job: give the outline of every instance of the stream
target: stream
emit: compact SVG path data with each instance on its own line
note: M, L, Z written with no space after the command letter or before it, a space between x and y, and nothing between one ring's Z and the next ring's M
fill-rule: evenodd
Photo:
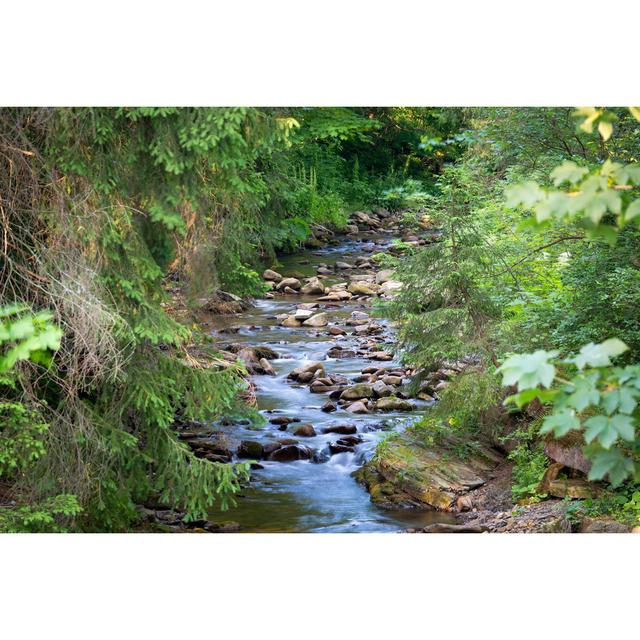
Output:
M300 420L288 426L288 433L269 423L265 426L240 425L233 427L233 439L256 440L263 443L290 436L297 423L312 423L317 435L298 439L300 444L313 448L324 461L298 460L290 462L260 461L260 467L251 471L251 482L237 497L237 505L223 514L224 518L239 523L242 532L392 532L439 522L452 522L451 514L406 509L384 510L372 503L366 490L351 475L374 454L377 443L391 431L403 429L409 421L416 420L427 403L414 401L418 410L411 413L398 412L354 414L339 406L336 411L329 413L320 410L328 397L322 393L311 393L308 386L297 384L287 377L292 370L312 361L321 361L328 374L340 374L355 383L363 368L376 364L387 367L400 366L397 359L376 363L365 357L330 358L327 351L338 344L345 349L354 347L357 338L345 323L354 311L371 314L383 329L388 350L392 350L393 329L387 320L376 315L371 302L376 298L320 303L320 310L328 314L329 327L282 327L276 315L295 312L297 305L315 302L318 296L277 294L273 297L256 300L251 308L240 314L215 317L208 329L221 347L232 343L250 346L265 345L275 350L279 356L270 362L277 375L254 375L258 408L267 420L282 415ZM355 259L383 249L393 240L389 233L370 233L364 237L341 237L339 243L280 257L279 272L301 278L315 276L318 264L333 266L338 260L353 264ZM326 427L345 424L355 425L362 440L355 450L329 455L327 446L341 436L335 433L323 433ZM348 280L349 276L337 271L322 281L328 285ZM332 336L327 329L336 325L348 331L346 336ZM350 274L363 273L355 269Z

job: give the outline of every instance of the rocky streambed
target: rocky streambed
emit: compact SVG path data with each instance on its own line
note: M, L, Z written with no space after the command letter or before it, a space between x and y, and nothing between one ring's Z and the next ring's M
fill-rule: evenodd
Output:
M223 514L215 512L208 521L186 524L175 512L149 510L149 518L179 529L194 528L217 532L353 532L384 531L437 532L533 531L618 530L618 524L570 522L560 499L516 508L511 497L511 466L492 442L476 443L471 454L457 455L455 443L426 444L406 430L438 397L448 380L470 364L456 363L428 374L419 385L409 383L416 372L402 364L395 348L395 330L376 302L393 297L401 287L392 270L383 267L378 254L402 251L392 241L397 238L405 245L423 245L437 240L437 234L426 226L418 236L400 226L399 217L382 210L354 213L344 236L321 227L317 227L307 249L283 257L262 275L270 291L250 305L225 293L203 304L202 326L213 338L222 357L229 363L241 359L250 375L248 396L263 416L263 423L225 419L212 425L181 425L179 436L201 457L220 462L251 461L251 480L237 496L237 505ZM378 443L391 434L383 448L375 455Z

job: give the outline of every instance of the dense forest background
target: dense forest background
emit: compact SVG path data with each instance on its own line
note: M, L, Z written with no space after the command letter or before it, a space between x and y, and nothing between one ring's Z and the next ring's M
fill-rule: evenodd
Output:
M589 476L607 488L586 506L593 512L638 521L638 421L640 322L640 267L639 256L640 112L637 108L373 108L0 108L0 345L0 529L10 531L124 531L136 526L139 504L155 496L198 519L215 503L224 506L248 475L248 464L220 464L195 457L173 432L173 422L251 414L242 397L246 387L242 365L221 368L205 334L170 313L167 287L178 282L190 306L224 295L252 297L265 291L259 273L276 255L310 243L318 226L342 229L352 211L380 207L403 213L407 225L431 225L440 239L426 248L404 247L386 259L401 275L404 287L387 311L401 322L400 344L406 359L424 373L445 362L472 356L477 366L451 384L437 405L413 428L417 437L431 442L452 430L467 447L496 425L496 406L517 419L510 433L515 492L524 500L539 500L539 483L550 463L543 446L548 435L575 438L591 462Z

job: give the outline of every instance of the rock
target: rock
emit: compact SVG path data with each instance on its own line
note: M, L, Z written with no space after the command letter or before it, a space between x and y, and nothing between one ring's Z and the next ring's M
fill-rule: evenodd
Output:
M263 279L277 283L283 279L282 275L275 271L270 269L266 269L262 275Z
M628 533L632 527L608 518L597 518L585 517L582 522L580 530L581 533Z
M324 367L321 362L311 361L294 369L288 376L291 379L299 379L300 376L304 374L309 374L314 375L318 372L320 372L320 378L326 376Z
M351 282L348 287L349 292L354 295L361 295L370 296L375 295L375 291L372 288L361 282Z
M296 316L291 315L286 318L281 322L281 326L294 328L302 326L302 321L299 320L294 317Z
M299 420L298 418L294 418L283 416L277 416L269 420L270 423L276 425L285 425L289 424L293 422L298 422Z
M317 327L322 327L328 325L328 319L326 313L319 313L309 318L302 323L304 326Z
M331 335L338 336L346 335L346 331L337 327L333 326L334 327L330 327L328 331Z
M297 309L294 315L294 318L302 322L308 319L314 314L314 310L300 309L301 308Z
M359 414L364 413L369 413L369 411L364 403L360 401L358 401L346 407L346 411Z
M434 523L423 528L418 532L425 533L484 533L488 528L477 525L454 524L444 523Z
M334 425L327 427L323 429L323 433L333 433L345 435L348 435L357 433L357 429L355 425L351 424L345 424L341 425Z
M388 396L392 395L393 391L384 381L378 380L373 384L372 389L375 394L378 398L388 397Z
M313 450L307 447L299 445L286 445L269 454L268 460L279 462L287 462L299 460L307 460L311 458L313 454Z
M353 266L345 262L338 261L335 263L335 267L340 270L348 270L353 268Z
M325 266L318 266L316 269L317 273L318 273L322 275L331 275L333 274L332 270Z
M261 459L263 456L263 446L260 442L248 440L242 440L237 451L238 457L242 458L246 458Z
M402 383L402 378L398 376L386 375L381 378L381 379L383 383L394 386L400 386Z
M357 234L359 231L358 226L354 224L349 224L345 226L345 233L348 234Z
M293 432L293 436L304 437L313 437L317 435L313 425L308 423L304 423L306 424L301 424L296 427Z
M487 445L479 444L477 449L461 458L455 453L455 449L449 441L445 440L440 443L427 446L413 440L410 433L400 433L397 437L389 440L384 448L357 473L356 478L366 485L374 502L391 506L400 504L417 506L424 505L446 511L452 511L458 497L485 484L493 471L504 459Z
M594 498L598 492L597 488L591 483L584 479L575 478L573 479L555 479L548 483L547 488L547 492L554 497L562 498L581 499Z
M267 375L274 376L276 375L276 371L266 358L262 358L259 360L259 364L262 369L264 374Z
M387 295L392 295L399 291L402 287L402 283L398 281L388 281L380 286L380 293Z
M278 282L277 287L276 285L276 290L281 291L287 287L293 290L299 290L301 287L300 279L299 281L297 278L288 278L284 278Z
M309 279L306 284L302 287L300 291L302 294L309 295L323 294L325 291L325 287L323 283L316 277Z
M383 269L376 274L375 281L378 284L383 284L391 280L396 271L389 269Z
M346 389L341 393L340 400L358 400L364 398L369 398L373 396L374 392L372 386L369 384L364 383L360 383Z
M324 412L328 413L333 412L337 410L337 408L336 404L330 401L327 401L326 403L322 405L321 410Z
M329 443L329 449L332 455L348 452L353 454L356 450L351 446L341 444L337 443Z
M286 286L282 291L284 293L290 295L294 295L298 293L299 292L290 287Z
M348 435L340 438L336 441L339 444L346 446L355 446L359 444L363 441L362 437L358 435Z
M591 467L591 463L583 456L581 439L577 442L572 442L568 436L559 440L550 440L545 443L544 451L547 456L556 462L560 463L564 466L581 471L584 473L588 473Z
M374 360L383 361L388 361L393 359L393 355L387 352L383 351L377 351L369 354L369 358Z
M456 503L456 510L463 512L470 511L473 507L473 502L470 496L466 495L457 498Z
M263 445L263 454L266 458L267 457L272 453L278 449L282 447L282 444L278 442L268 442Z
M270 347L262 345L253 347L254 352L258 358L264 358L268 360L277 359L279 356L275 350Z
M398 398L394 396L390 396L388 397L383 397L376 401L375 406L375 410L386 411L411 411L415 408L412 403Z

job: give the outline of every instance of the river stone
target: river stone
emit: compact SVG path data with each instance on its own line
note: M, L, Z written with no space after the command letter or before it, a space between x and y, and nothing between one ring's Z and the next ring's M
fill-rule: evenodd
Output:
M351 424L344 424L340 425L332 425L323 429L323 433L327 434L332 433L343 435L348 435L357 433L357 429L355 425Z
M383 351L377 351L369 354L369 358L380 361L388 361L393 359L393 355L387 352Z
M628 533L632 527L616 521L612 519L604 518L597 518L585 517L582 522L580 530L581 533Z
M339 261L338 260L335 264L336 268L342 270L348 270L353 268L353 266L352 265L345 262Z
M302 321L296 319L294 315L291 315L286 318L281 322L281 326L294 328L302 326Z
M276 376L276 371L266 358L262 358L259 360L259 364L262 370L265 375Z
M319 313L304 321L303 324L304 326L317 327L322 327L328 325L328 319L326 313Z
M298 308L295 313L293 317L297 320L302 321L309 319L314 313L314 311L305 309L302 309Z
M366 383L360 383L346 389L341 393L340 400L358 400L364 398L370 398L375 394L371 385Z
M339 336L346 335L346 331L343 330L338 327L332 326L334 327L330 327L328 331L330 335Z
M316 300L321 301L336 302L341 300L340 296L335 292L333 292L318 298Z
M362 401L358 401L349 405L346 409L347 412L360 414L363 413L370 413L366 406Z
M377 400L375 406L376 410L385 411L410 411L415 408L412 403L393 396L384 397Z
M380 286L380 292L387 295L391 295L399 291L402 287L402 283L398 281L388 281Z
M249 458L258 459L262 458L263 454L263 446L260 442L247 440L242 440L238 448L237 452L238 458Z
M320 376L325 377L326 375L324 367L321 362L311 361L294 369L288 376L291 379L299 379L302 374L310 374L313 376L317 371L321 371Z
M348 287L349 292L354 295L363 295L368 296L375 295L375 292L372 288L361 282L351 282Z
M276 425L287 425L293 422L299 422L299 418L294 418L283 416L277 416L269 420L270 423Z
M287 287L294 290L297 290L301 288L301 284L299 279L295 278L287 277L289 278L284 278L276 285L276 290L281 291Z
M322 294L325 292L325 288L321 281L316 277L309 279L305 285L300 289L301 293L307 295Z
M313 437L317 435L313 425L307 423L296 426L293 432L293 436L304 437Z
M340 444L338 442L329 444L329 449L332 455L343 453L354 453L355 449L351 446Z
M299 292L287 286L283 290L282 289L283 293L290 295L295 295Z
M381 285L391 280L396 271L389 269L383 269L377 273L375 279L376 283Z
M348 234L356 234L360 231L359 230L358 226L355 224L347 224L345 227L345 233Z
M286 445L269 454L268 461L287 462L299 460L307 460L311 458L313 454L313 450L305 446L299 445Z
M263 279L268 281L272 281L276 283L281 281L284 277L276 271L270 269L266 269L262 275Z
M336 404L329 400L323 404L321 408L322 411L328 413L333 412L337 410L337 408Z
M318 266L316 270L318 274L325 275L332 275L332 270L325 266Z
M394 386L398 386L402 384L402 378L398 376L389 375L385 375L380 379L386 384L392 385Z
M381 380L378 380L373 384L372 388L375 394L378 398L389 397L394 391Z

